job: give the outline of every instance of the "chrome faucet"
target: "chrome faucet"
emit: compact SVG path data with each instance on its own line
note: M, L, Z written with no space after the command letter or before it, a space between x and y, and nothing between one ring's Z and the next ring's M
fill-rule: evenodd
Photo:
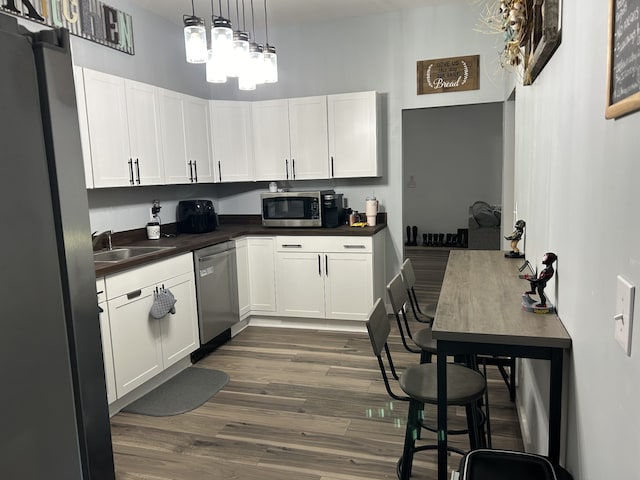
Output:
M98 234L97 231L93 232L91 236L92 238L92 242L94 250L95 248L102 239L102 238L106 236L108 244L108 250L112 250L113 249L112 240L112 230L108 230Z

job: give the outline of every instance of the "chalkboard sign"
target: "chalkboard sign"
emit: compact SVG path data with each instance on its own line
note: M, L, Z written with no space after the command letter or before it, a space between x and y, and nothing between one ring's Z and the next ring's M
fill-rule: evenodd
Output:
M609 33L607 99L606 118L615 118L640 109L640 0L610 0L609 19Z

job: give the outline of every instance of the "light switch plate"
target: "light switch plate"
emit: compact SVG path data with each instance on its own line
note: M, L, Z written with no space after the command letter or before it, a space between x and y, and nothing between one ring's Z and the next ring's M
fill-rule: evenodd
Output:
M617 280L616 307L614 319L615 323L615 331L614 336L617 341L625 352L627 356L631 356L631 342L633 315L634 305L635 287L622 277L618 275Z

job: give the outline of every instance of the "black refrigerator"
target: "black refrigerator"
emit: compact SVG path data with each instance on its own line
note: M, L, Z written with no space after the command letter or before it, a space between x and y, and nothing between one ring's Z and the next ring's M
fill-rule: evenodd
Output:
M0 262L0 369L2 377L0 396L0 477L8 479L115 479L95 286L87 195L85 184L68 32L64 28L28 34L13 17L0 14Z

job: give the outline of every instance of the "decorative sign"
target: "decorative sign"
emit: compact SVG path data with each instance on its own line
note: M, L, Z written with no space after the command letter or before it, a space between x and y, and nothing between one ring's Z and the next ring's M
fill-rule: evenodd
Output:
M129 54L134 55L133 32L131 15L113 8L98 0L0 0L0 11L53 27L65 27L72 34Z
M454 57L431 60L417 61L417 95L426 94L460 91L475 90L479 89L479 54L474 56Z
M610 0L609 17L609 39L607 72L608 76L607 87L607 105L605 113L605 118L615 118L640 109L640 0Z

